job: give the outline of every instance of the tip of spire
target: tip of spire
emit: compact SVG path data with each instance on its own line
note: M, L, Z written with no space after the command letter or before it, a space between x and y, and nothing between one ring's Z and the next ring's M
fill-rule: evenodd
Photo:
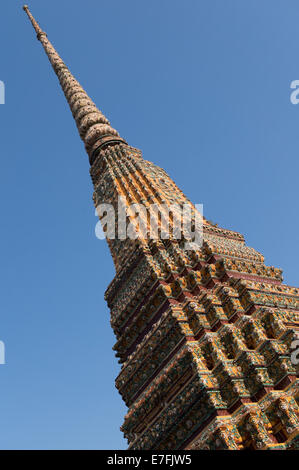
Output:
M45 32L43 31L42 30L37 22L32 15L29 9L28 5L24 4L23 9L26 13L30 20L37 34L37 38L40 40L42 36L47 36Z

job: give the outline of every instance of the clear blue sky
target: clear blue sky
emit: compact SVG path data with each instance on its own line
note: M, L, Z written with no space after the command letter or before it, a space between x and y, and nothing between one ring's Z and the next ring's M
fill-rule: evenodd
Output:
M194 203L203 203L206 217L222 226L244 233L248 244L265 254L267 264L283 268L287 284L299 286L298 257L298 189L299 107L290 103L290 82L299 78L299 6L297 1L246 0L126 0L59 0L43 1L31 0L28 5L72 71L113 124L131 145L141 148L145 157L164 168ZM0 366L0 449L110 449L127 447L119 430L126 410L114 386L118 365L112 350L114 339L109 322L109 311L103 299L105 289L114 276L114 268L105 242L97 240L88 160L57 80L21 6L21 1L1 0L1 65L0 78L6 85L6 104L0 106L1 252L0 338L6 344L7 364Z

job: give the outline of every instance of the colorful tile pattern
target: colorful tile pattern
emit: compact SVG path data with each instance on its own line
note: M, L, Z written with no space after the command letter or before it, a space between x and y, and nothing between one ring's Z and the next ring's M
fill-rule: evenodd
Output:
M299 327L299 289L282 284L282 270L266 266L262 255L246 245L242 235L204 221L204 242L201 250L185 252L178 240L107 240L116 268L116 275L106 292L106 299L111 311L111 324L117 339L114 349L123 367L115 383L129 409L122 428L131 449L254 449L299 449L298 392L298 366L293 365L290 358L291 346ZM52 65L68 102L90 159L95 205L109 202L116 208L118 196L125 196L128 205L134 203L182 204L189 201L163 169L143 159L140 151L128 145L112 127L71 74L25 5L26 11Z

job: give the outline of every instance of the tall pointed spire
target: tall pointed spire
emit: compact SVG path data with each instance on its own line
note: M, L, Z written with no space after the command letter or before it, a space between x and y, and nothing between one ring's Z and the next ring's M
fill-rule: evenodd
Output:
M37 34L37 38L42 44L52 66L60 82L61 86L69 105L79 131L80 136L83 141L91 163L94 159L95 153L103 146L117 142L125 142L119 135L117 131L112 127L107 119L94 103L71 73L47 37L47 34L42 30L30 11L28 6L25 4L23 8L28 16Z
M117 338L114 349L122 367L115 383L129 409L122 428L128 440L130 450L240 450L297 450L299 441L299 430L297 342L299 301L299 289L282 284L282 270L266 266L262 255L246 245L241 234L207 223L203 226L203 245L195 250L185 249L185 225L193 225L193 216L182 214L183 229L178 237L174 221L181 218L181 209L192 204L163 169L142 158L142 152L125 144L71 74L25 5L26 11L57 75L74 116L92 163L90 172L94 186L94 201L107 235L107 239L116 268L116 274L106 292L106 299L111 310L111 325ZM150 218L149 236L134 237L136 224L147 229Z

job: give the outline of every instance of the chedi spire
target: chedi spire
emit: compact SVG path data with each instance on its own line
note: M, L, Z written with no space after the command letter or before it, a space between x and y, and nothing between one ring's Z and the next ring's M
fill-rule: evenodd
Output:
M42 30L37 22L32 15L26 4L23 8L28 16L37 34L37 38L41 43L58 78L69 105L79 131L80 136L83 141L91 163L96 152L105 145L120 141L125 142L119 135L115 129L111 127L110 123L100 110L96 106L84 90L80 84L71 73L47 37L47 34Z
M72 111L92 164L90 171L94 187L94 201L104 227L107 213L115 232L106 230L106 237L117 271L105 294L111 314L111 325L117 338L114 350L122 366L116 381L116 386L129 409L122 428L131 450L260 450L299 449L298 373L299 289L283 284L281 270L264 264L264 256L246 245L243 235L206 222L203 226L202 244L192 249L185 249L185 238L175 235L169 226L175 227L175 216L181 217L180 208L192 204L164 170L143 158L140 150L126 145L74 78L26 7L24 7L58 77ZM145 237L134 237L134 226L146 227ZM151 235L151 228L159 228L159 233ZM193 221L191 213L186 225ZM184 236L184 228L177 231ZM198 174L199 180L206 176Z

